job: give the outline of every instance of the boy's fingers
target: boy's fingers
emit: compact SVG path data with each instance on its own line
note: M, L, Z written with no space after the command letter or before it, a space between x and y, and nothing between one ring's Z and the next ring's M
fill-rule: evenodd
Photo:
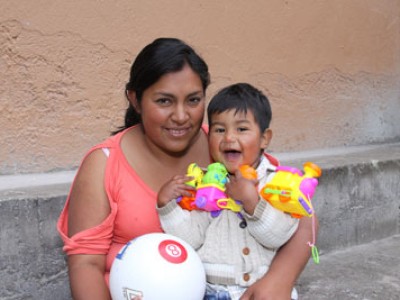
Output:
M240 170L239 169L235 171L235 178L239 179L243 177L243 176Z
M184 178L186 183L186 181L191 181L195 179L195 177L193 176L184 175L186 176Z
M182 196L190 197L193 195L187 190L183 190L181 194L182 194Z
M185 189L186 187L186 190L192 191L196 191L196 188L192 186L188 185L186 185Z

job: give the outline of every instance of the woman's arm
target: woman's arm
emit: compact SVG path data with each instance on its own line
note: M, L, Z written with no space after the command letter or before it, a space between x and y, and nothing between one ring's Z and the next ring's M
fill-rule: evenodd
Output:
M298 229L289 241L283 246L282 246L273 260L267 273L259 280L247 289L247 290L241 298L241 300L274 300L291 299L290 295L295 282L300 275L309 260L311 253L311 248L307 243L313 241L312 226L312 219L307 217L300 218L300 220ZM318 223L316 215L315 217L315 231L317 236L318 228Z
M96 300L100 299L109 300L111 299L110 293L105 281L105 267L106 259L105 255L88 255L81 254L77 255L69 255L68 260L69 277L72 296L73 300Z
M101 150L96 150L87 156L79 170L71 191L68 215L68 236L70 237L77 233L100 224L110 214L110 208L104 185L104 177L106 162L106 157ZM106 255L75 254L68 257L68 265L71 291L74 300L78 300L82 299L89 300L94 300L111 299L109 291L105 281L105 277Z

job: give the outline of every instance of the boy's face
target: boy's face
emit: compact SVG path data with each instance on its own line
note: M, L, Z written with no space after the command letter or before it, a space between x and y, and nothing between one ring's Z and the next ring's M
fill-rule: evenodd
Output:
M272 136L271 130L267 129L263 132L261 132L258 124L257 124L251 111L243 112L237 112L235 115L235 110L230 110L217 114L212 114L211 119L209 133L209 145L212 158L216 161L223 163L226 167L229 173L233 173L242 165L246 164L256 168L260 160L261 151L266 148L270 141Z

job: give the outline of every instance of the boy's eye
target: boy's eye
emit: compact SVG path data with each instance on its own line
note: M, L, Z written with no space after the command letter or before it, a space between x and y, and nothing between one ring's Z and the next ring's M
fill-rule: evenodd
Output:
M248 130L248 128L244 127L240 127L236 130L238 130L238 132L243 132Z
M225 132L225 129L223 128L214 128L213 132L217 133L221 133Z

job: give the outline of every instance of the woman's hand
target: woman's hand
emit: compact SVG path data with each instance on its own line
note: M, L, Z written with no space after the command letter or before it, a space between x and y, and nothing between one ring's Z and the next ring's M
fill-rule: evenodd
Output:
M282 282L273 282L273 277L269 279L268 272L266 275L249 287L240 299L241 300L291 300L291 294L292 288L288 285L286 285Z

